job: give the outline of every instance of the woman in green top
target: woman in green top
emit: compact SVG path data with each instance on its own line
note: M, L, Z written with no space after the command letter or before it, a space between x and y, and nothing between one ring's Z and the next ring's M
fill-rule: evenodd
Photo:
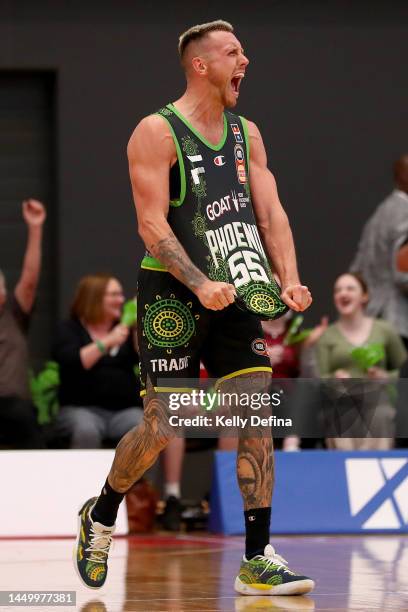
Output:
M395 410L390 400L389 391L384 383L397 377L399 369L407 357L403 343L391 324L383 320L373 318L365 315L365 307L369 299L368 290L364 280L357 274L346 273L339 276L334 283L334 302L338 315L338 320L327 328L317 344L317 354L320 377L325 378L348 379L362 378L383 383L375 397L375 405L370 406L373 413L366 421L375 427L375 432L378 437L354 438L328 438L328 447L346 450L357 449L387 449L393 447ZM365 370L352 358L352 349L376 343L384 346L384 356L376 365ZM354 421L355 427L358 414L356 410ZM351 427L349 435L353 435Z

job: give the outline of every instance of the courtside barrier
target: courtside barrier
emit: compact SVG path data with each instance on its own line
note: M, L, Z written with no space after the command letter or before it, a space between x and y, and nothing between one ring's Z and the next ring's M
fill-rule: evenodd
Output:
M88 499L99 494L113 461L114 450L74 450L0 451L0 484L2 492L0 519L0 537L61 536L74 536L77 530L77 513L82 504ZM124 502L119 509L116 534L126 534L128 530L126 507Z
M389 451L362 451L358 452L324 451L275 452L275 485L272 508L271 532L276 534L339 533L408 533L408 450ZM216 451L214 462L211 501L210 530L214 532L226 534L244 534L243 506L236 478L236 453L231 451Z

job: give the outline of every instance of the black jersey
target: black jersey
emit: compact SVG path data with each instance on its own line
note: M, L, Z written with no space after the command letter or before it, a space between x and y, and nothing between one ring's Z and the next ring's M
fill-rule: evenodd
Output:
M256 223L251 201L249 182L249 142L245 119L229 112L224 112L224 128L222 138L218 145L211 144L188 122L171 103L157 112L168 122L176 147L180 178L177 182L179 187L178 197L174 197L174 169L171 174L172 184L170 190L171 198L168 221L173 231L195 265L210 279L234 284L238 295L238 302L246 309L262 318L276 318L288 309L280 299L278 287L272 273ZM141 266L154 268L159 262L148 256Z

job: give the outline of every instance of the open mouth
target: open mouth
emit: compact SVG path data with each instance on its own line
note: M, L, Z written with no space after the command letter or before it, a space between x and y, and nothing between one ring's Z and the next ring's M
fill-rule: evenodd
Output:
M244 75L242 74L238 74L240 75L235 75L231 80L231 86L234 93L237 97L239 95L239 91L242 79L244 78Z

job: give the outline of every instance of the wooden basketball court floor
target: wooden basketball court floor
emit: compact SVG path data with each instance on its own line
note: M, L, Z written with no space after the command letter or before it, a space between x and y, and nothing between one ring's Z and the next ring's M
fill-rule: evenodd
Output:
M279 553L288 560L291 567L298 569L316 580L316 589L310 596L286 597L248 597L236 595L233 590L233 583L243 549L243 538L205 535L155 535L116 538L110 557L109 574L106 585L101 590L90 590L80 584L72 563L73 539L20 539L0 540L0 590L76 591L76 607L36 607L35 610L79 610L83 612L139 611L143 612L224 611L246 612L259 611L292 611L309 610L332 611L408 611L408 537L390 536L271 537L271 542ZM0 610L32 609L27 607L0 607Z

